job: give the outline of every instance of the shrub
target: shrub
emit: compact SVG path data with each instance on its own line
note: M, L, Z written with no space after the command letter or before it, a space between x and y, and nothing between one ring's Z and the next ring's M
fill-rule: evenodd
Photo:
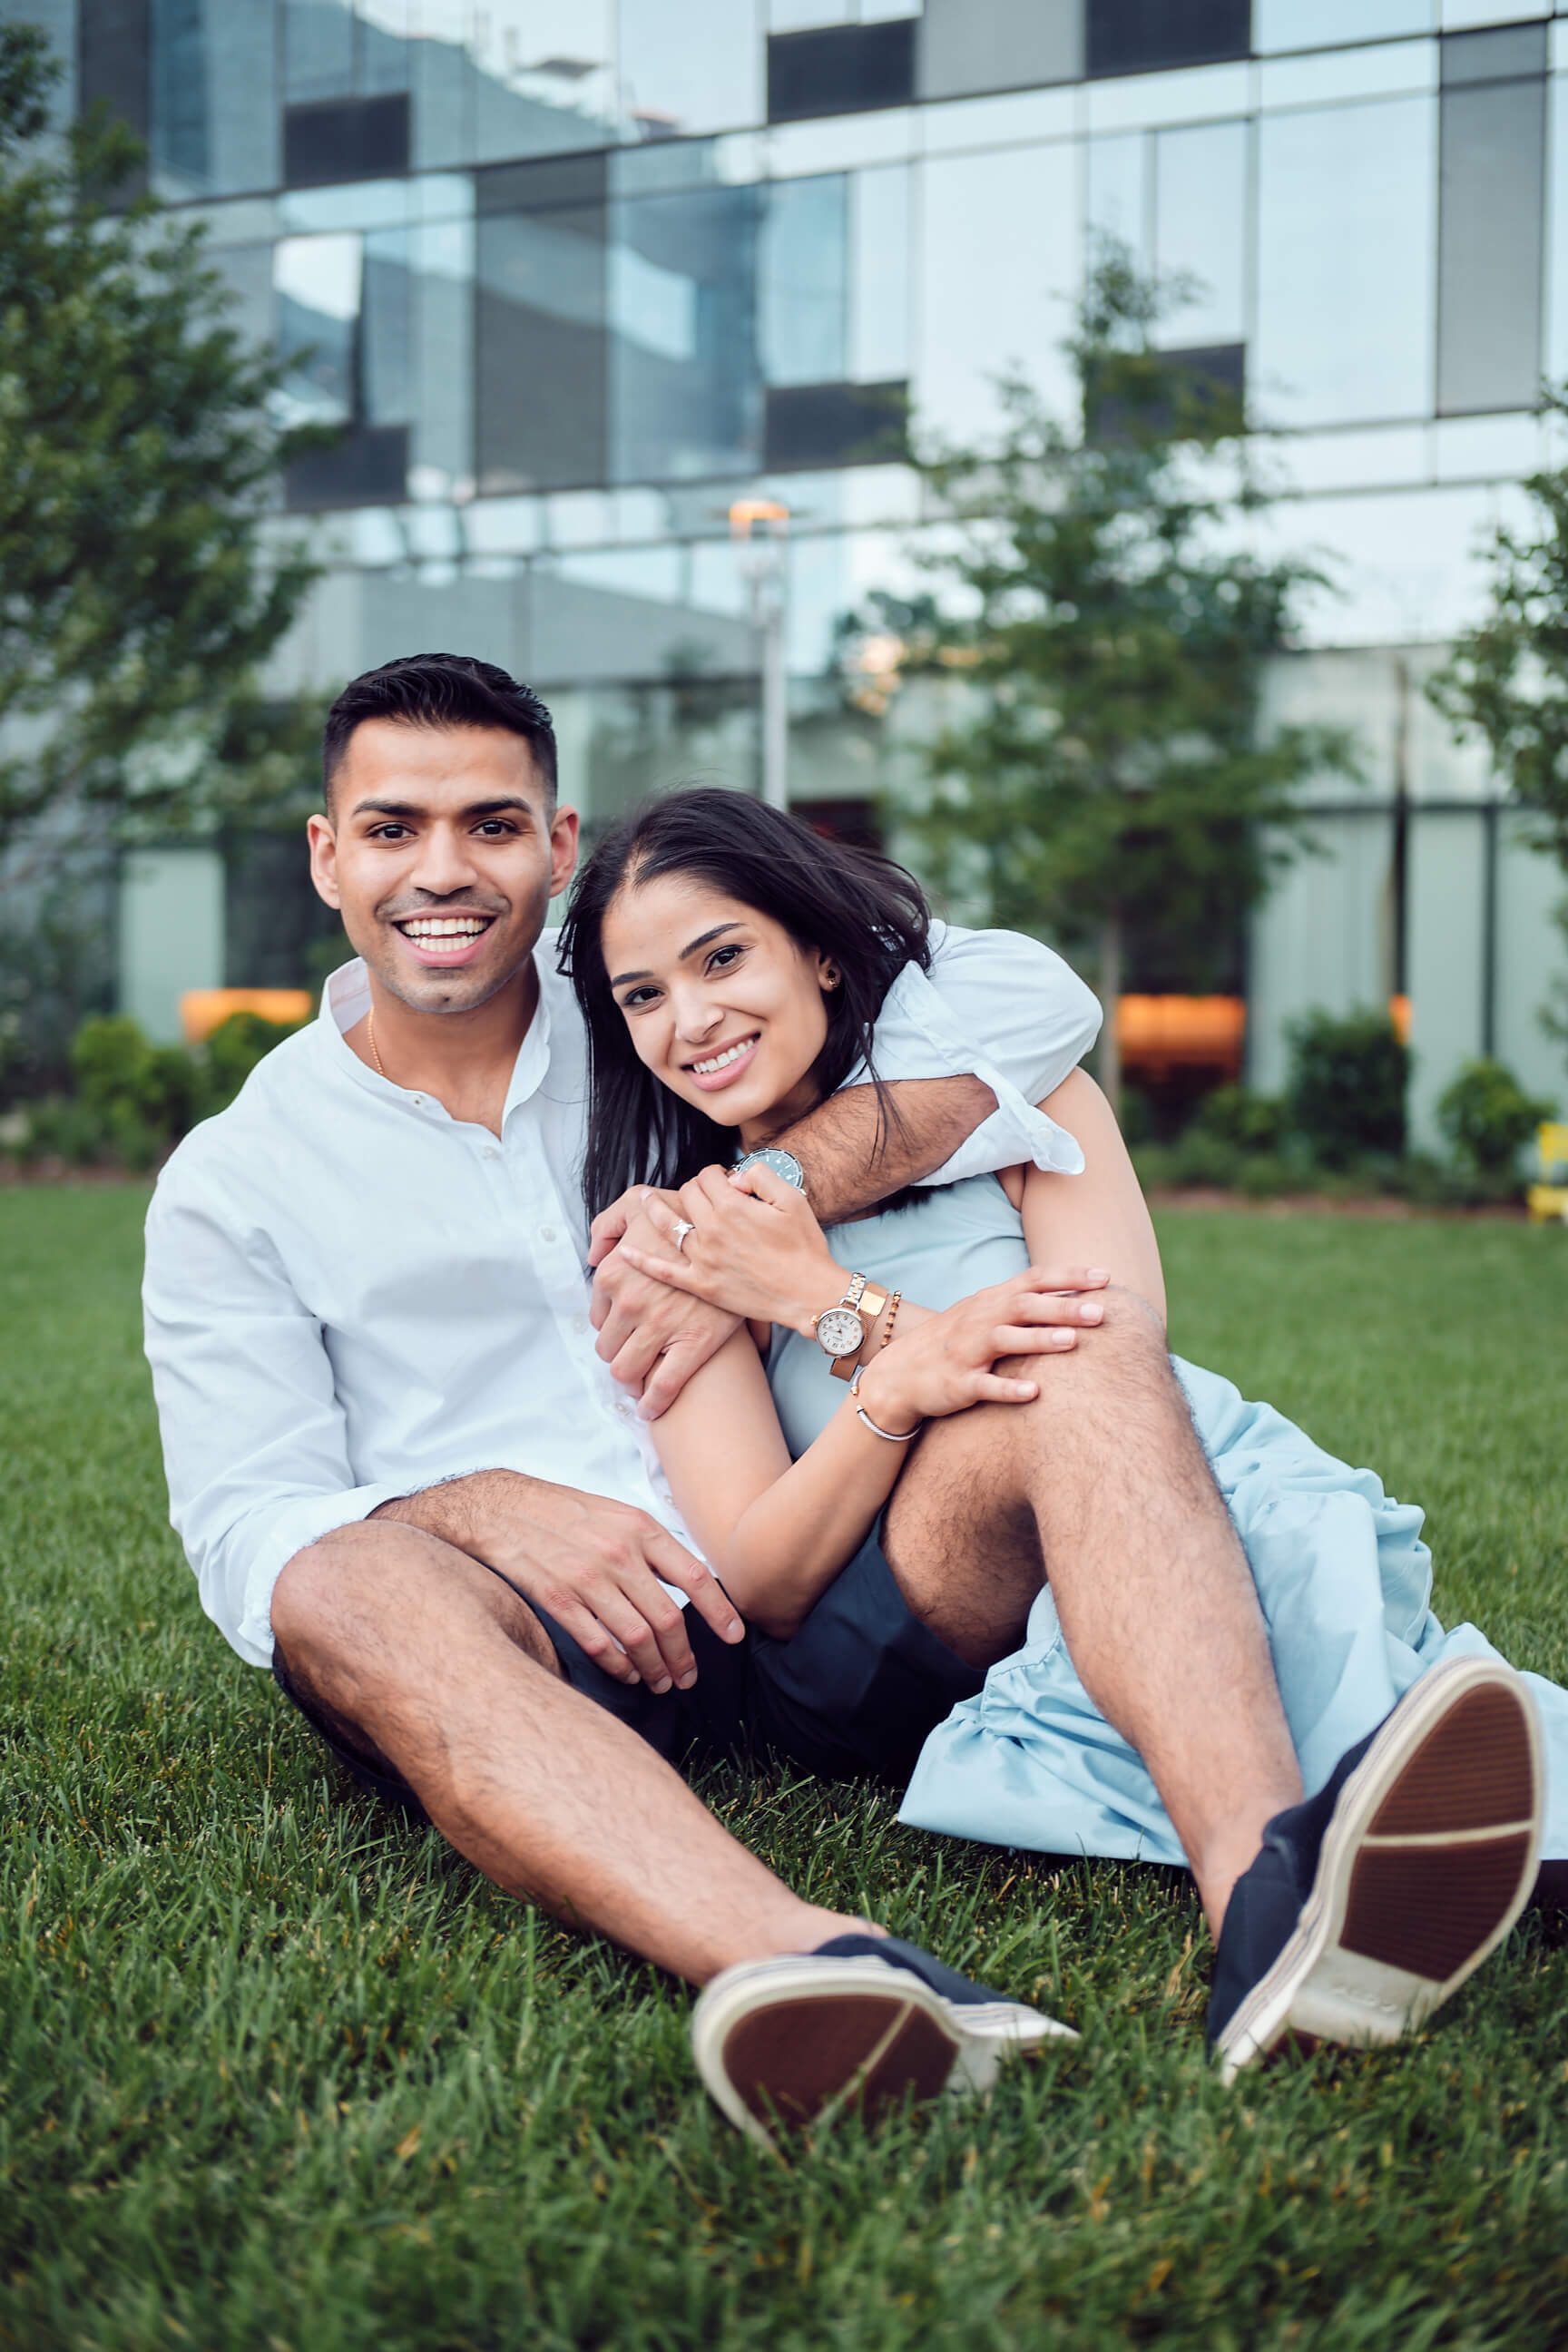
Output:
M1190 1129L1250 1152L1277 1152L1286 1133L1287 1117L1284 1097L1263 1095L1243 1085L1234 1084L1219 1087L1203 1098Z
M1492 1058L1482 1058L1467 1063L1438 1100L1436 1110L1438 1124L1458 1159L1482 1175L1500 1177L1511 1174L1520 1149L1532 1137L1539 1124L1553 1116L1555 1104L1527 1095L1507 1066Z
M1308 1139L1318 1157L1329 1167L1342 1167L1365 1153L1402 1155L1405 1138L1405 1093L1411 1055L1386 1015L1371 1012L1339 1017L1319 1011L1308 1014L1290 1030L1291 1070L1286 1100L1289 1122Z
M226 1107L236 1097L251 1072L271 1049L302 1024L273 1023L254 1012L241 1011L230 1014L208 1037L204 1047L200 1116L207 1116Z

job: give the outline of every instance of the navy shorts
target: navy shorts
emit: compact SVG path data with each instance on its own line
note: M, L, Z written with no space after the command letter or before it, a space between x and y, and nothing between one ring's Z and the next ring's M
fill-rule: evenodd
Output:
M963 1663L910 1612L882 1551L879 1522L790 1640L781 1643L751 1632L740 1644L725 1643L689 1606L684 1619L699 1676L690 1690L655 1695L645 1684L623 1685L587 1656L574 1637L537 1603L528 1603L548 1633L570 1685L625 1722L672 1765L771 1750L814 1774L839 1778L879 1776L906 1781L928 1732L960 1701L979 1692L984 1674ZM274 1680L362 1787L387 1803L424 1819L418 1798L395 1767L294 1684L281 1654L274 1649Z

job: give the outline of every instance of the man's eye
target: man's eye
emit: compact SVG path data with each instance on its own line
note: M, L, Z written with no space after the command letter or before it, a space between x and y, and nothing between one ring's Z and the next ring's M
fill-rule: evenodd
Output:
M373 829L370 838L386 841L400 839L407 835L408 828L400 824L389 824Z
M500 819L484 820L476 829L481 835L488 837L496 837L512 833L515 829L509 822Z

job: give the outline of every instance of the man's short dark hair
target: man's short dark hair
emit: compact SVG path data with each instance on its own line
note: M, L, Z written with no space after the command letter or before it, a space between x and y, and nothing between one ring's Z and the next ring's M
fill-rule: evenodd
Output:
M552 804L557 784L556 742L551 713L537 694L498 666L475 657L437 653L398 658L363 674L342 689L329 710L323 731L323 786L329 811L333 781L355 728L368 720L383 719L416 727L503 729L525 739Z

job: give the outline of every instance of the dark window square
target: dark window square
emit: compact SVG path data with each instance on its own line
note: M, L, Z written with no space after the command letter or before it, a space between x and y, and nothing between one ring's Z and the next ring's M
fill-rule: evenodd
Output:
M1156 354L1161 363L1186 381L1173 389L1173 400L1142 400L1134 410L1130 395L1090 386L1085 400L1085 434L1094 442L1108 446L1130 438L1133 417L1143 433L1168 433L1177 422L1174 407L1187 404L1199 414L1190 421L1229 422L1245 415L1246 345L1238 344L1172 348Z
M914 20L905 18L858 26L837 26L770 37L768 44L768 113L770 121L787 121L910 103L914 93Z
M1444 89L1468 83L1542 76L1547 70L1547 25L1537 23L1444 36L1441 45L1441 82Z
M1247 58L1251 51L1251 0L1089 0L1087 26L1087 70L1090 79Z
M908 455L909 394L905 381L870 384L836 383L769 388L766 398L763 466L778 470L809 470L905 460Z
M384 97L289 107L285 111L285 183L296 188L386 177L407 171L409 159L409 101L406 92Z
M288 506L295 511L401 502L406 495L409 431L406 425L356 426L331 447L307 451L288 467L286 489Z

